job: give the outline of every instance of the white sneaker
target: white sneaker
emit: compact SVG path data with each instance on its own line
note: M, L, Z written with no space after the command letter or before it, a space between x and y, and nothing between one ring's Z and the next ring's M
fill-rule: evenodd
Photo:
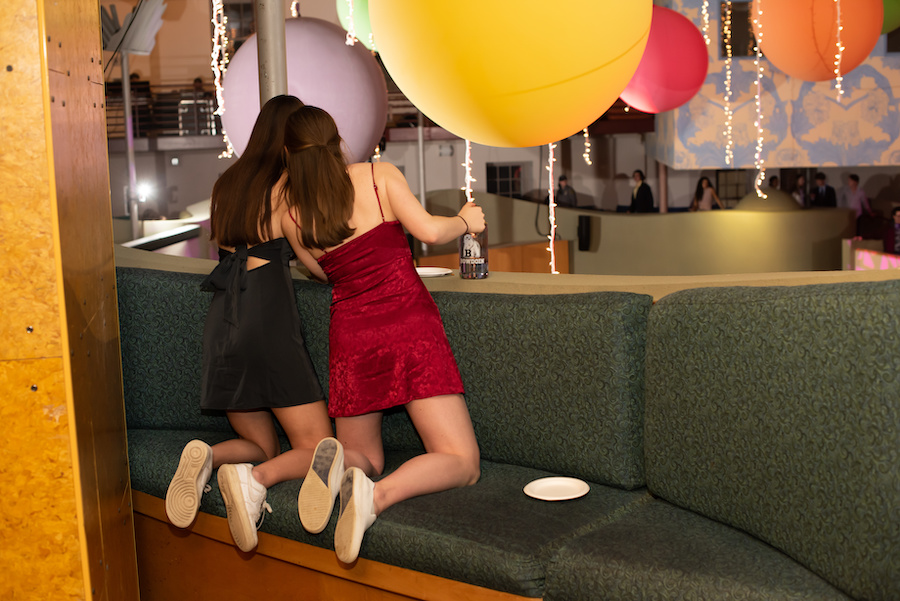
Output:
M340 489L340 485L344 470L344 454L342 444L334 438L325 438L319 442L315 450L310 467L301 487L298 497L298 509L302 526L311 534L318 534L326 527L331 517L335 499Z
M345 471L341 482L340 493L340 513L335 532L335 549L338 559L345 564L350 564L357 560L364 533L376 520L374 504L374 482L366 476L360 468L352 467Z
M202 494L210 490L208 483L211 475L213 455L212 450L209 445L199 440L192 440L184 448L176 471L167 490L166 497L166 511L169 521L178 528L186 528L193 522L197 514Z
M226 464L219 467L218 474L218 483L226 508L228 523L233 538L238 548L246 552L256 547L258 543L257 531L264 517L263 508L271 514L272 508L266 501L267 489L252 476L252 464Z

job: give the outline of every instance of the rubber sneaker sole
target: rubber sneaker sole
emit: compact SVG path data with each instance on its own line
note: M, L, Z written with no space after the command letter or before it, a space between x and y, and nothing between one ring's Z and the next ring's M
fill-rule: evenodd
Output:
M186 528L194 521L198 512L202 490L207 482L199 483L203 470L211 456L211 448L200 440L193 440L186 445L182 452L178 467L166 492L166 512L169 520L175 527Z
M298 511L303 528L314 535L324 530L330 520L333 510L335 497L337 496L344 470L344 455L342 446L335 438L326 438L319 442L315 450L309 470L301 486L298 498Z
M240 550L247 552L256 547L258 543L258 536L255 524L250 521L246 508L240 480L235 465L225 464L219 468L217 477L220 490L226 509L228 525L235 543Z

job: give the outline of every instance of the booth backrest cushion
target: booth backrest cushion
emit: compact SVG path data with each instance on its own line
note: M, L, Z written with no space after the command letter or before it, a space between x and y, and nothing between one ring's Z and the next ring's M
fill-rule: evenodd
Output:
M885 601L900 599L900 351L900 281L791 287L694 289L661 298L651 313L648 330L645 435L647 483L652 493L681 506L745 530L787 553L854 598Z
M202 413L199 407L202 341L204 323L212 294L200 290L203 275L145 269L118 267L117 280L124 392L128 428L209 431L231 431L224 413ZM327 391L327 337L331 288L313 282L294 281L304 336L323 389Z
M521 465L629 489L643 486L642 431L646 324L653 299L645 295L611 292L539 296L527 295L472 294L449 292L434 294L466 387L466 398L484 459Z
M444 292L434 294L466 388L466 398L484 459L556 472L627 489L638 488L644 484L642 447L645 335L651 302L650 296L615 292L541 296ZM203 415L199 410L202 330L211 295L200 290L201 275L130 268L117 269L126 411L129 428L228 431L224 415ZM307 281L294 281L305 341L322 386L327 395L330 287ZM422 445L403 410L385 416L384 437L386 450L418 449Z

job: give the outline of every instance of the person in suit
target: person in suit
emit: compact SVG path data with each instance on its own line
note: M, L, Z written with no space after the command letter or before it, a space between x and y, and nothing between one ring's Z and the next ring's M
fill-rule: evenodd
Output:
M809 192L810 206L815 207L837 207L837 196L834 188L826 183L826 177L824 173L820 172L815 175L815 186Z
M555 199L556 204L560 206L571 207L577 206L577 197L575 192L572 187L568 185L567 176L564 174L559 176L558 184L558 188L556 192Z
M633 180L635 184L632 195L632 200L628 213L648 213L653 211L654 207L653 195L649 186L645 181L644 173L640 170L635 170L633 174Z

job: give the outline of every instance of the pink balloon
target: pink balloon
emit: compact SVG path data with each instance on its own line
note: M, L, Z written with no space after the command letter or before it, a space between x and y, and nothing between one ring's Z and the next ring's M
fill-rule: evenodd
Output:
M623 101L638 110L648 113L657 113L675 109L690 100L699 90L706 78L709 59L705 42L701 32L689 19L670 9L654 5L648 42L641 61L632 79L620 96Z
M285 26L288 80L287 93L296 97L306 104L324 109L332 116L345 143L347 158L353 162L365 161L372 155L383 134L387 118L387 89L382 70L370 52L360 44L348 47L345 43L346 33L337 25L316 18L288 19ZM260 109L259 96L257 39L254 33L240 48L231 60L224 78L225 111L222 118L223 125L238 155L245 149Z

